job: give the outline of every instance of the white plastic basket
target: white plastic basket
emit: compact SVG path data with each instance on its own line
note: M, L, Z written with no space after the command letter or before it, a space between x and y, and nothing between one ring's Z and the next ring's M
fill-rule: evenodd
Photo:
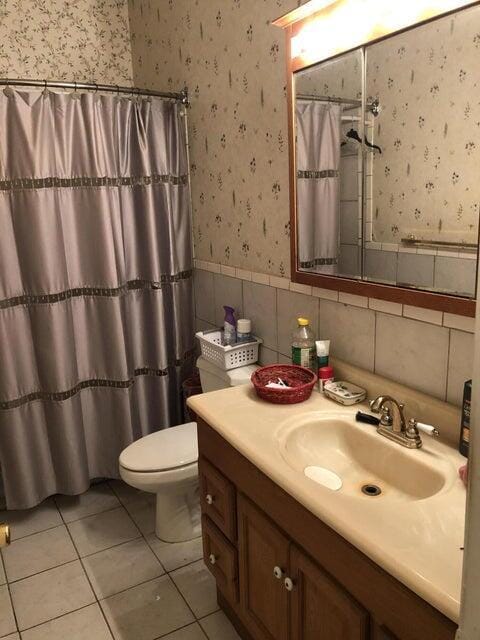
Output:
M215 329L203 332L197 332L196 336L199 340L201 348L201 353L204 358L226 371L251 364L258 362L258 350L262 340L254 336L252 341L247 343L242 343L231 346L222 346L223 330L219 329Z

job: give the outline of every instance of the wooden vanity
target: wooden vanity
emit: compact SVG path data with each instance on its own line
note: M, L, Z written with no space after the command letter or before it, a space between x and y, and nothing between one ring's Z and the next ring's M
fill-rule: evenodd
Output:
M198 419L200 489L202 513L204 561L216 579L219 603L233 623L244 640L454 640L457 625L386 572L320 520L270 479L204 421Z

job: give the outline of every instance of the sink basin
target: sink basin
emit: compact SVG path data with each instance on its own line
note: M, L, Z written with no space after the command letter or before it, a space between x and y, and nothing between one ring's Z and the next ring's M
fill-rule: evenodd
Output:
M308 477L310 482L316 482L330 489L368 501L392 499L412 501L428 498L442 491L454 471L449 463L425 448L414 450L406 449L378 434L375 427L355 422L353 414L327 414L323 412L300 417L284 425L276 435L282 457L290 467ZM331 480L335 475L340 479L340 483ZM325 476L329 482L322 482Z

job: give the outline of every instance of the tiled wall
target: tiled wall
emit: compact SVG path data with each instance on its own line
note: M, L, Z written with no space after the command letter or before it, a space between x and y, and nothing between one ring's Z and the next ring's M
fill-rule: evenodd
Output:
M262 364L289 362L291 333L296 325L296 316L303 315L309 318L317 336L331 340L331 354L350 363L457 405L461 404L464 382L472 376L474 337L474 320L460 316L292 283L286 279L201 261L197 261L195 275L196 319L198 331L220 326L223 321L223 305L228 304L236 308L238 317L252 318L255 333L264 340L260 358Z
M425 249L406 249L396 244L376 243L367 243L365 255L365 274L368 278L389 283L408 284L415 286L444 292L471 296L475 296L477 257L476 253L469 254L450 251L444 251Z

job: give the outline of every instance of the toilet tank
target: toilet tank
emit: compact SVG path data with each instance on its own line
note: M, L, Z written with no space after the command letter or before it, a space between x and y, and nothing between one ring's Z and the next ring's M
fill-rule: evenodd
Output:
M220 368L201 356L197 360L197 365L200 375L202 391L206 392L223 389L230 387L249 383L252 374L258 367L258 365L249 365L226 371Z

